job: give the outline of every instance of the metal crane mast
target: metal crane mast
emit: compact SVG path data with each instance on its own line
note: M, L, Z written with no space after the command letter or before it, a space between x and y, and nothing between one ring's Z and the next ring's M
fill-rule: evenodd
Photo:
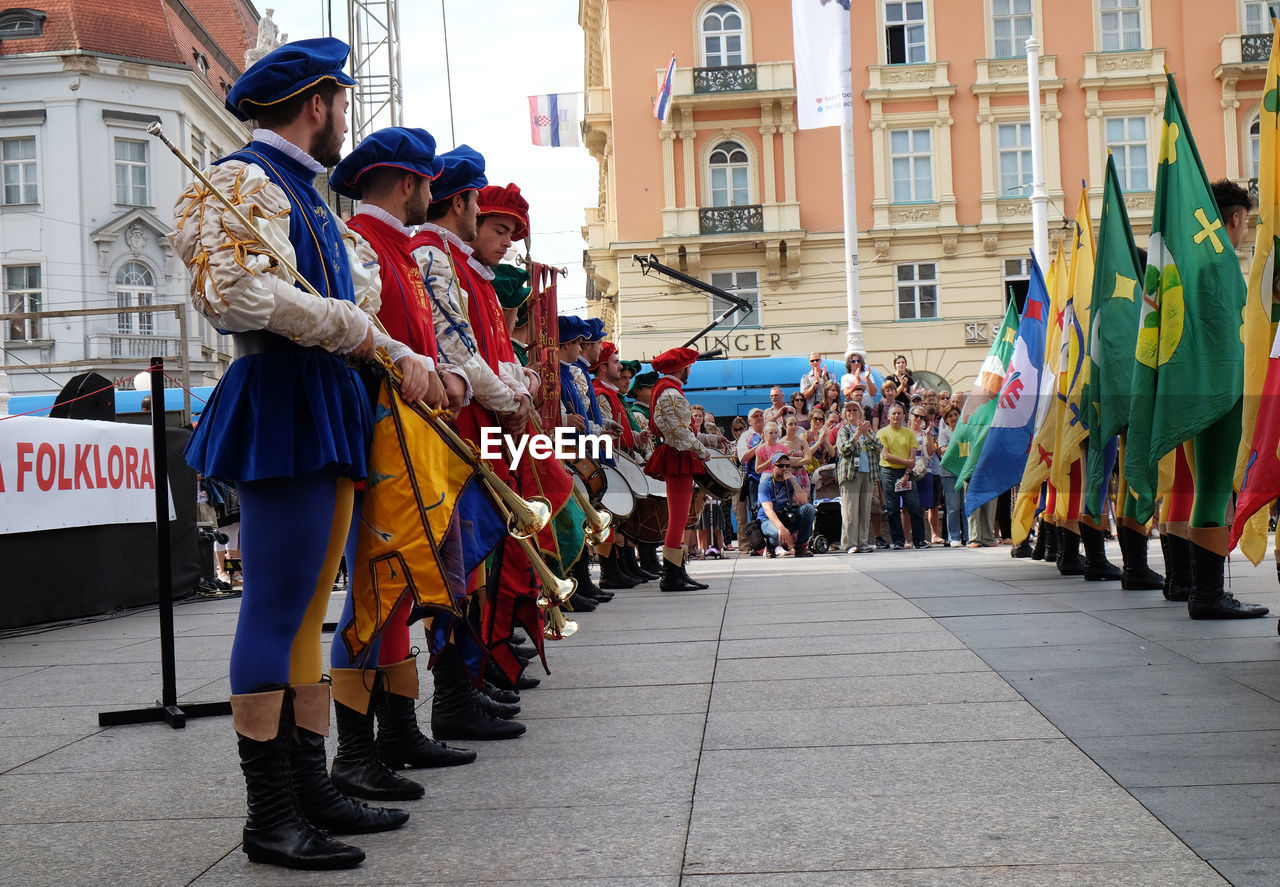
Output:
M352 139L354 144L381 127L402 125L402 94L399 7L399 0L347 0L351 74L357 84L351 99Z

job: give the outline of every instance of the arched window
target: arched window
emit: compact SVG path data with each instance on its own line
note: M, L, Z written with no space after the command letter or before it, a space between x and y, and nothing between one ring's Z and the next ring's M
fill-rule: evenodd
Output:
M124 264L116 274L116 299L118 308L153 306L155 293L153 273L141 262L131 261ZM128 334L134 332L134 318L137 317L137 333L150 334L154 332L153 315L149 313L129 313L117 314L117 324L118 332Z
M712 151L709 158L711 193L711 205L717 207L750 205L751 201L749 179L750 164L748 154L742 145L735 141L725 141L716 146Z
M1260 158L1260 116L1256 116L1250 125L1248 133L1248 177L1254 179L1259 178Z
M733 66L739 66L745 64L744 43L745 37L742 13L730 3L717 3L706 10L702 17L701 24L703 42L704 66L709 68Z

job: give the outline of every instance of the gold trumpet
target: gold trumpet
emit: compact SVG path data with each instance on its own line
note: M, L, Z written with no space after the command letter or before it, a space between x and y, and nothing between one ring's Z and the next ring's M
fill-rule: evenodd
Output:
M577 632L580 626L576 621L565 619L558 607L551 607L546 612L546 623L543 631L545 640L558 640L570 637Z
M573 496L584 513L585 519L584 527L586 544L599 545L608 537L612 516L609 512L603 511L595 508L575 482L572 486Z
M439 412L419 403L411 404L454 449L476 469L494 498L505 504L509 530L514 538L525 539L536 534L549 523L551 516L550 504L544 499L524 500L506 485L484 462L473 448L456 435ZM152 123L146 130L163 143L193 174L200 183L246 228L262 247L262 251L274 258L289 275L309 293L319 298L324 298L287 258L271 248L254 221L244 215L236 204L211 182L197 166L175 145L166 137L159 123ZM390 370L398 389L401 376L384 352L379 357ZM387 332L377 317L371 316L371 320L382 333Z

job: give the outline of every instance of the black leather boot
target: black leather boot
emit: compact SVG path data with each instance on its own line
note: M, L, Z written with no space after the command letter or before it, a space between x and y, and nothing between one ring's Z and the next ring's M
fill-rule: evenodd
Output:
M672 549L664 548L663 566L664 570L659 589L663 592L675 592L695 590L699 587L688 580L682 565L683 553L682 549Z
M338 746L331 770L331 781L337 790L353 797L382 801L417 800L425 794L424 786L393 773L374 751L374 714L372 707L364 714L335 700L335 718L338 734Z
M658 556L658 547L654 545L645 544L647 545L637 545L640 566L649 573L659 578L664 574L663 566Z
M1179 602L1188 601L1193 585L1193 569L1191 557L1191 542L1178 535L1161 533L1161 539L1165 557L1165 583L1164 596L1168 601Z
M473 687L456 649L448 648L437 657L433 672L435 688L432 703L432 731L437 739L472 740L500 740L518 737L527 730L520 722L503 720L479 708L472 696Z
M625 565L627 570L631 575L641 577L642 582L652 581L660 578L661 572L653 573L642 566L637 557L637 553L635 548L630 546L623 546L621 552L621 557Z
M614 596L613 592L605 590L592 581L590 570L590 562L588 554L585 550L575 563L571 571L571 575L577 583L577 587L574 597L582 595L597 604L606 603L612 600ZM604 580L604 559L601 559L601 569L602 583Z
M1071 576L1082 575L1085 570L1084 563L1080 555L1080 536L1065 527L1058 527L1056 535L1058 541L1057 568L1060 574L1064 576Z
M1268 607L1240 602L1224 589L1223 576L1226 557L1189 542L1194 584L1188 600L1188 611L1191 619L1237 619L1256 618L1266 615L1269 611Z
M1165 581L1164 577L1150 568L1147 559L1148 537L1122 524L1116 530L1122 554L1123 567L1121 580L1123 590L1148 590L1163 589Z
M268 692L232 695L231 700L241 768L245 778L248 816L243 831L242 851L254 862L304 870L329 870L350 868L359 865L366 856L362 850L333 840L306 821L298 807L290 782L290 734L293 728L292 687Z
M473 701L479 709L503 720L510 720L520 713L520 705L498 702L482 692L472 684L468 684L468 689Z
M1044 561L1045 557L1046 542L1045 523L1042 518L1038 523L1036 537L1036 541L1030 556L1032 560Z
M469 749L450 747L423 734L417 722L415 700L396 694L384 693L375 700L378 730L375 748L378 756L387 766L394 768L434 768L464 765L475 761L476 752Z
M508 645L512 652L516 656L526 663L533 661L538 656L536 648L532 644L522 645L513 644L509 640Z
M409 813L398 809L373 807L345 796L335 788L326 767L325 733L328 728L329 685L321 683L295 686L295 738L290 749L290 773L294 792L303 815L313 825L334 834L356 834L386 831L400 828L408 821Z
M1085 554L1084 576L1087 581L1116 581L1122 579L1122 570L1107 560L1105 548L1105 540L1101 531L1081 522L1080 527L1080 536L1083 542Z
M536 688L540 683L540 679L522 672L514 685L511 681L497 664L491 659L487 659L485 666L484 678L501 690L515 691Z
M521 700L518 691L501 688L486 680L480 690L496 701L511 704L518 704Z
M1059 537L1057 525L1042 520L1043 527L1042 531L1046 540L1044 556L1044 562L1052 564L1056 564L1058 556L1059 546Z
M628 589L633 588L637 585L638 581L626 575L620 567L617 556L619 550L618 546L614 546L609 555L600 557L601 571L601 578L600 587L604 589Z
M1033 551L1033 546L1028 537L1018 544L1011 547L1011 557L1017 559L1022 559L1031 558Z
M708 589L709 585L696 580L689 575L687 571L687 565L683 562L679 568L686 584L692 585L695 590ZM797 556L809 556L807 555L801 555L801 552L807 552L807 546L802 544L797 547Z

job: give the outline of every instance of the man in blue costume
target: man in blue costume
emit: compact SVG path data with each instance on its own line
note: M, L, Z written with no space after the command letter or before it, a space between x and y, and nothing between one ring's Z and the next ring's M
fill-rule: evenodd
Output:
M404 375L403 394L412 401L427 394L431 363L378 331L370 319L379 309L380 286L375 255L325 205L311 181L340 157L351 78L343 71L349 48L338 39L319 38L282 45L244 72L225 102L232 114L257 126L248 145L216 162L207 173L213 184L258 225L261 241L198 182L176 201L172 244L193 273L192 303L218 330L233 334L237 357L215 390L185 456L199 473L237 483L242 511L244 591L230 663L233 718L249 801L242 849L254 861L305 869L347 868L362 862L364 852L327 836L382 831L402 827L409 814L357 803L334 789L324 764L331 695L322 673L321 627L352 516L355 483L364 478L372 410L358 377L345 358L370 358L384 346ZM277 257L287 258L320 294L320 299L295 284Z

